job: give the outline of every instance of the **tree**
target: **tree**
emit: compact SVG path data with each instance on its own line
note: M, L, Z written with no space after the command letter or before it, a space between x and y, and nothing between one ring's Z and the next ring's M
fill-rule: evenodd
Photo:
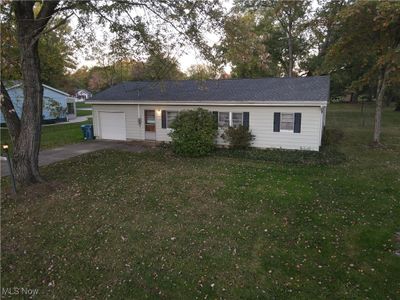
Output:
M66 37L70 34L71 29L67 22L54 30L46 33L40 40L38 46L39 55L40 59L41 75L43 83L53 86L60 89L65 83L66 76L67 72L75 67L72 50L73 47ZM4 16L1 24L2 32L2 45L1 68L2 80L21 80L21 66L19 62L20 53L16 33L16 20L10 9L3 12ZM54 22L57 23L56 19Z
M387 1L375 2L370 2L358 1L344 9L340 15L341 29L341 35L329 50L327 56L332 61L343 67L347 66L352 69L354 61L358 61L362 71L359 77L352 82L352 87L361 90L375 81L376 86L376 103L375 122L373 140L374 144L380 145L382 106L388 84L398 71L400 67L400 3Z
M313 55L310 55L309 59L306 64L309 75L316 73L318 74L324 71L322 68L325 57L330 47L337 41L341 34L339 33L340 24L338 16L345 7L350 4L348 0L338 0L336 1L322 1L320 6L317 8L314 16L310 22L310 29L312 33L311 38L311 45L317 49L317 53Z
M161 43L166 40L167 35L171 30L161 31L157 28L166 28L167 25L182 38L189 40L201 41L200 29L206 26L215 26L219 24L220 13L218 1L155 1L149 2L144 0L128 1L108 1L104 2L92 1L46 1L42 1L15 1L4 3L5 10L11 10L15 17L16 23L16 33L20 57L20 65L25 99L21 118L17 115L3 82L1 82L1 109L7 124L13 146L13 158L15 176L18 183L22 185L27 185L44 180L39 175L38 159L40 144L42 106L43 108L43 90L39 51L39 44L45 33L53 31L64 24L73 15L78 17L85 16L84 21L80 21L80 30L85 31L91 23L91 18L94 14L99 25L109 24L111 32L118 38L131 42L126 46L139 51L134 45L146 45L157 42ZM139 9L152 16L146 21L140 13L133 15L132 8ZM203 22L206 16L210 22ZM163 23L164 27L158 25ZM119 17L124 14L124 18Z
M310 23L312 34L312 46L317 49L317 53L310 55L308 60L304 63L303 68L307 70L308 75L331 74L331 97L343 96L344 93L350 93L351 98L351 102L358 102L358 95L364 91L351 84L361 77L365 69L365 64L371 64L373 60L367 52L362 56L352 56L349 52L349 57L342 56L341 59L332 59L327 55L332 46L348 31L353 29L344 27L339 16L352 2L348 0L342 0L338 1L331 1L321 2L322 6L318 7L314 16ZM373 86L372 82L369 86ZM366 92L371 93L368 90ZM362 20L357 21L362 22Z
M294 74L294 68L307 56L309 48L307 37L306 35L308 22L308 17L311 5L310 0L300 1L270 0L246 0L244 1L236 1L236 5L242 10L255 12L260 17L260 28L262 28L267 36L265 41L272 60L281 65L284 69L286 76L292 77Z
M290 77L295 75L294 68L299 68L308 56L310 45L307 33L308 18L310 7L310 1L257 0L248 0L244 1L235 1L235 10L236 14L229 18L225 23L225 38L221 44L227 60L232 62L234 75L238 77L254 77L277 76L285 75Z
M180 80L185 78L185 74L180 70L179 65L176 59L160 53L156 55L154 54L149 56L146 61L137 61L133 59L124 59L113 61L109 60L106 54L101 55L97 61L97 65L89 69L87 67L79 69L76 72L69 75L69 90L72 90L71 86L78 88L87 88L93 92L97 92L120 82L132 80Z
M174 58L167 55L160 51L156 51L158 52L154 52L149 56L144 64L143 73L136 79L145 80L180 80L185 78L185 74L180 70L178 61Z
M87 66L83 66L74 72L68 73L67 76L67 81L64 87L64 91L65 90L71 94L74 94L76 91L76 89L85 89L88 87L89 73L89 69Z
M275 72L275 67L270 64L269 54L266 47L265 37L258 29L256 21L256 16L252 13L247 13L243 15L236 15L231 17L226 20L224 26L225 36L219 48L228 62L232 62L232 73L233 77L244 78L250 78L272 76Z
M214 79L217 77L218 73L216 69L209 65L203 64L196 64L198 65L193 65L188 68L187 73L188 78L194 80L203 80Z
M267 23L274 36L270 40L276 43L276 45L270 48L275 50L273 54L272 54L275 59L280 61L285 68L287 77L292 77L294 68L297 62L298 64L308 55L308 43L305 34L308 23L307 17L309 12L310 5L310 1L266 1L262 4L266 7L263 23ZM285 47L281 42L286 40L287 46ZM274 25L277 21L278 26Z

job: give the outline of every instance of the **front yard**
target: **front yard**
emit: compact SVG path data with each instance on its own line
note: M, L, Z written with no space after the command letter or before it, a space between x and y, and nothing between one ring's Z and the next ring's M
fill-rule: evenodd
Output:
M400 114L387 109L384 114L383 149L375 149L368 146L372 130L371 107L368 112L368 121L363 128L358 106L344 105L329 105L328 127L344 129L345 137L340 149L347 157L346 162L336 165L310 165L213 156L199 159L180 158L162 150L138 154L118 151L101 151L42 168L43 175L49 180L49 184L32 187L15 200L6 194L8 183L3 178L1 219L2 231L2 287L26 287L39 289L39 298L103 298L128 299L157 298L176 299L255 298L302 299L325 298L400 298L400 258L393 253L396 248L395 233L400 231Z
M83 135L80 126L84 124L88 124L92 122L90 121L80 123L62 124L46 125L42 127L41 150L53 148L61 146L68 144L78 143L83 141ZM1 144L11 144L9 133L7 128L1 128Z

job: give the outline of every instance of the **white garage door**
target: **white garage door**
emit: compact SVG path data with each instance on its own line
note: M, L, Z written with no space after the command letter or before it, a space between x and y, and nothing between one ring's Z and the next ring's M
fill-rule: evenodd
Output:
M126 140L125 113L121 112L100 112L99 116L99 120L101 132L100 135L102 139L122 140Z

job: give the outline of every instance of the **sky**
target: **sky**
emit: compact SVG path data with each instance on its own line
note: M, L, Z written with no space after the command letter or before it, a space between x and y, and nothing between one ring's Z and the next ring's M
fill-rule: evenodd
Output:
M181 70L185 72L191 65L207 63L201 56L199 52L196 48L191 45L187 45L182 49L179 50L175 58L178 60ZM78 63L77 65L77 69L83 66L91 67L97 65L97 61L92 59L85 53L79 53L76 58ZM221 36L217 34L208 31L205 35L205 39L210 46L218 42L221 38ZM223 6L226 11L230 11L233 6L233 0L223 0ZM96 32L96 36L99 41L101 41L103 37L103 32L106 31L105 34L107 34L107 30L103 27L99 28L100 29ZM79 26L77 19L73 18L71 22L72 27ZM229 73L231 69L229 65L225 67L225 71Z

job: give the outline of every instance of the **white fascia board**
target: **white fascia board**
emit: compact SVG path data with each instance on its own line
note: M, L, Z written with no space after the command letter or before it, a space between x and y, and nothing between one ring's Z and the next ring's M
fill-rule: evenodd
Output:
M43 84L43 87L47 87L46 88L54 91L69 97L70 95L67 93L52 87L47 85Z
M123 101L113 100L108 100L104 101L100 100L96 100L92 101L88 100L84 103L95 105L132 105L130 104L139 105L137 104L153 106L155 105L184 106L307 106L318 107L327 105L327 101L263 101L234 101L236 102L229 101L207 102L203 102L195 101L197 102L188 101L184 102L172 101L131 101L127 100Z
M54 91L66 96L70 97L71 96L67 93L59 90L47 85L43 84L42 85L43 87ZM15 85L10 87L6 88L6 90L10 90L21 86L22 88L22 83L19 83Z
M10 87L6 88L7 91L18 87L22 85L22 83L17 83L19 84L16 84Z

